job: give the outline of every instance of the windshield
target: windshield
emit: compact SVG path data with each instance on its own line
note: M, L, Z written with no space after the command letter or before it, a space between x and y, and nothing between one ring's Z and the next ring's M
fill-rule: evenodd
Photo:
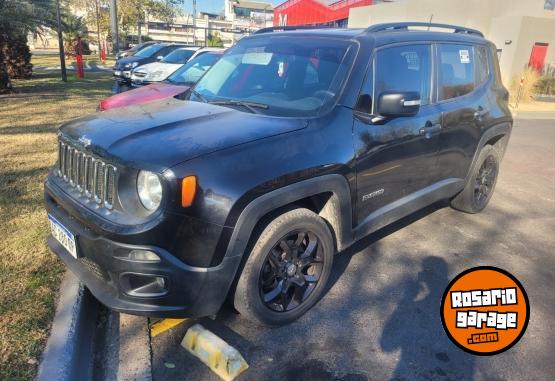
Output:
M176 63L183 64L187 62L192 56L195 52L194 50L184 49L177 49L172 52L163 58L162 62L171 63Z
M153 44L154 43L148 42L143 42L145 43L138 44L131 48L130 51L136 52L141 50Z
M222 55L217 53L205 53L198 56L180 68L168 78L168 82L181 85L191 85L196 83L202 76Z
M289 36L274 36L276 35L243 39L226 53L200 80L191 93L190 99L212 102L233 101L256 103L265 114L280 116L312 116L333 103L338 96L351 65L356 51L355 45L349 41L327 38L294 39Z
M147 47L138 51L134 56L143 58L147 58L152 56L157 53L157 52L163 48L163 45L155 44Z

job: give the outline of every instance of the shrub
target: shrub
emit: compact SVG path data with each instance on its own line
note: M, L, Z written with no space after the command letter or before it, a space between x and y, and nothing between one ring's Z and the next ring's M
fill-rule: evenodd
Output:
M536 90L536 94L547 95L555 95L555 66L547 65L544 70L541 77L536 85L535 92Z
M511 82L509 87L510 93L510 99L511 103L515 104L519 93L521 91L520 99L519 102L524 103L528 102L533 100L532 96L536 94L536 87L540 78L540 73L536 70L530 67L526 67L519 75L514 76ZM522 88L520 91L520 87L521 78L524 78Z

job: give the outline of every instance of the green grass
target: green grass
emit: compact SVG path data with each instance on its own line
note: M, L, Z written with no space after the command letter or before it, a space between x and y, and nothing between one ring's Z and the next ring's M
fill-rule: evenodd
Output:
M46 240L49 233L43 202L43 182L49 169L56 162L56 132L59 125L66 121L95 111L99 101L110 94L112 82L111 74L86 74L86 80L77 81L71 74L67 83L62 83L58 72L36 73L32 79L13 81L16 94L0 95L0 307L0 380L30 380L35 378L39 359L47 338L55 307L59 284L65 270L63 264L47 249ZM43 62L51 58L34 54L32 63Z

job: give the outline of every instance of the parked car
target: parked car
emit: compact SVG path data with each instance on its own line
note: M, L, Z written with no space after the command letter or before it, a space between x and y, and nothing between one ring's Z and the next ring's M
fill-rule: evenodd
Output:
M165 80L161 82L154 83L111 96L101 101L98 108L99 112L121 107L137 104L141 104L172 97L185 92L190 86L194 85L207 70L223 55L223 50L207 52L194 58L186 64L182 66Z
M133 86L142 86L154 82L159 82L167 78L167 77L190 59L200 47L189 46L191 47L183 47L175 50L160 60L158 61L139 66L132 70L131 75L131 82Z
M138 51L132 56L127 57L117 60L113 68L114 72L113 73L114 79L121 84L130 84L131 70L139 66L149 63L161 60L167 55L177 49L186 46L181 44L160 43L149 45L145 48Z
M184 64L198 56L211 51L223 51L223 48L215 48L209 47L205 48L193 47L187 47L175 50L160 61L140 66L133 70L132 69L131 78L132 86L137 87L147 85L154 82L159 82L164 80L171 74L184 65Z
M45 201L52 229L49 246L101 302L118 311L153 316L194 317L215 315L227 297L248 320L271 326L289 323L307 312L325 292L335 255L369 234L436 201L448 199L454 208L470 213L482 212L491 198L512 127L507 90L502 86L495 45L470 28L426 23L375 24L367 29L298 29L280 26L281 33L268 29L241 39L182 97L95 114L64 124L59 131L59 161L45 182ZM434 31L416 30L412 27L433 27Z
M116 60L118 60L127 57L132 56L137 52L151 45L158 43L160 43L156 41L147 41L140 44L135 45L129 49L122 51L119 52L116 56Z

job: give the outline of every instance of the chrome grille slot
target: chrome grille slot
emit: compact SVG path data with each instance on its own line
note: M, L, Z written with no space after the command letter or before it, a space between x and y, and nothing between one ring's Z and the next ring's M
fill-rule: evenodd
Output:
M93 183L93 176L94 160L95 159L90 156L86 156L85 159L85 185L84 189L86 197L91 197L92 195Z
M115 190L116 168L109 164L105 166L105 176L104 183L105 187L104 192L104 202L107 208L112 209L115 197Z
M97 203L101 203L103 199L104 195L104 183L103 185L105 163L101 161L97 160L94 166L94 179L93 194L93 198Z
M98 204L103 206L108 209L113 209L114 202L117 197L117 171L116 167L103 161L64 141L59 140L58 147L59 155L58 160L57 175L83 195Z
M61 176L63 176L63 172L64 158L63 150L65 149L65 144L61 141L59 141L58 144L58 174Z

